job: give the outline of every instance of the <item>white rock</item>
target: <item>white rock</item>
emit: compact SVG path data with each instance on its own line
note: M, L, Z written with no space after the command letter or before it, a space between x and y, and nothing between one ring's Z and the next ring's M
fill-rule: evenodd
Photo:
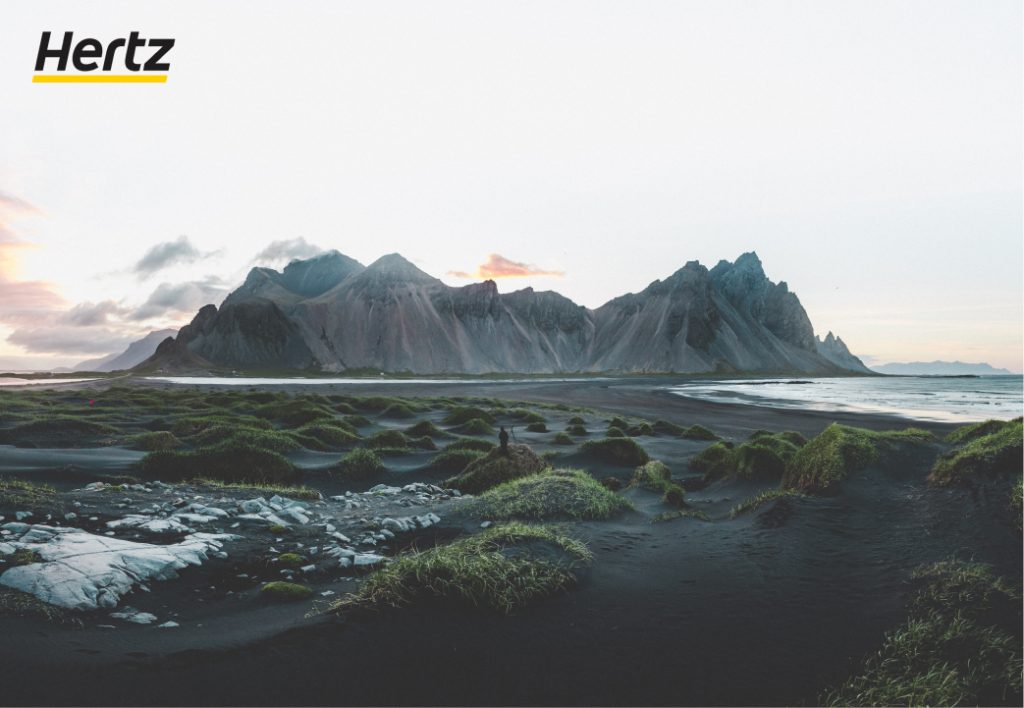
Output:
M180 624L174 621L168 621L164 623L159 625L158 624L158 628L164 629L171 628L176 628L180 627Z
M488 521L483 521L480 525L481 530L482 529L486 529L493 525L492 521L486 520Z
M369 566L376 565L385 561L385 557L375 554L357 554L354 559L355 566Z
M139 583L150 579L163 580L177 577L177 571L188 566L201 564L211 551L220 549L224 541L240 538L226 534L192 534L179 543L168 545L156 545L106 537L71 528L50 529L46 527L34 527L21 537L49 535L45 541L31 543L15 542L17 546L35 551L44 562L10 568L0 576L0 585L29 593L43 601L64 608L86 610L115 607L121 597Z
M15 517L17 521L21 521L32 516L32 512L28 511L15 511Z
M176 515L165 519L158 518L154 519L140 515L128 515L123 518L107 521L107 528L133 528L152 533L191 533L195 530L182 523L180 517Z
M304 573L311 573L316 571L316 564L308 564L310 565L303 566L299 569Z

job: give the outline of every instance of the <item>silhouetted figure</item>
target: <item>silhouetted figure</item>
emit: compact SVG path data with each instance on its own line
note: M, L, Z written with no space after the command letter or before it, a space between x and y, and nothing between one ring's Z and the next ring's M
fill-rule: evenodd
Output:
M509 435L505 428L501 426L499 434L499 441L501 453L506 456L508 456L508 447Z

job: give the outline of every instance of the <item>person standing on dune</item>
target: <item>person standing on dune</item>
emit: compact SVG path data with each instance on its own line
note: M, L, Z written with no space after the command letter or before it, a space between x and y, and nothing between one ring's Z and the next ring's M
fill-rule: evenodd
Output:
M500 449L503 456L508 456L508 446L509 434L502 425L499 432L499 439Z

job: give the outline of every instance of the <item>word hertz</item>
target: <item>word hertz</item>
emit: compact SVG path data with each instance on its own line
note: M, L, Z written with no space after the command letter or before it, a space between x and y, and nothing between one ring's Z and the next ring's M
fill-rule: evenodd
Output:
M175 39L147 39L139 37L139 32L131 32L127 38L113 39L105 48L97 39L84 38L72 47L73 32L64 32L62 44L55 49L50 46L51 32L43 31L35 64L35 72L44 72L48 60L55 59L57 63L56 74L33 74L33 82L40 83L166 83L168 71L171 63L162 61L175 44ZM129 74L113 73L119 49L123 49L123 68L130 72L143 72ZM69 61L79 73L66 73ZM141 56L143 47L148 47L151 51L147 57ZM103 73L90 73L98 70Z

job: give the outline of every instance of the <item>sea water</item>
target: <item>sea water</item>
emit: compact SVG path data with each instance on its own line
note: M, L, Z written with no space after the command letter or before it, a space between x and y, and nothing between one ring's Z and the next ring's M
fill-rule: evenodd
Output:
M702 380L673 385L668 388L678 395L710 401L774 407L889 414L924 420L959 422L992 419L1009 419L1020 416L1024 410L1024 376L1005 376L951 377L906 376L827 378L808 378Z

